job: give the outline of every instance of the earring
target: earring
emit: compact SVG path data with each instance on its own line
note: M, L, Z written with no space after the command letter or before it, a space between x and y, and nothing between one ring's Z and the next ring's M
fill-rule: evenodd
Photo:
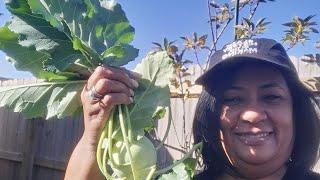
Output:
M287 164L289 164L293 163L293 160L291 156L290 156L287 162Z

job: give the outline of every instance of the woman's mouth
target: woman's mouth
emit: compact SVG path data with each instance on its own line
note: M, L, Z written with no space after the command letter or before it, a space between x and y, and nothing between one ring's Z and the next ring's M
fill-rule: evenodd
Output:
M273 132L261 132L255 133L249 132L246 132L242 133L235 133L236 137L243 143L250 146L256 146L264 144L267 140L268 140L274 135Z

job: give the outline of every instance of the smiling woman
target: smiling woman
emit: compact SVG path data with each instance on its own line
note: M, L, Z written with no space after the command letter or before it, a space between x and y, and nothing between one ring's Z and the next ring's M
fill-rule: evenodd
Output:
M224 94L221 116L221 136L223 148L232 165L236 167L245 167L245 172L250 171L257 176L272 172L281 171L286 168L279 168L289 157L293 144L294 139L293 130L292 103L292 98L287 85L281 73L272 67L265 66L260 64L248 64L240 68L236 73L231 88L226 90ZM261 164L263 168L259 167Z
M315 100L314 95L300 83L295 69L282 46L274 40L266 39L246 39L237 41L225 46L221 51L217 51L212 57L209 70L196 81L205 87L199 100L196 110L193 129L196 142L205 141L202 153L206 167L204 171L198 175L196 179L312 179L320 179L319 175L312 172L312 168L317 159L319 143L319 107Z

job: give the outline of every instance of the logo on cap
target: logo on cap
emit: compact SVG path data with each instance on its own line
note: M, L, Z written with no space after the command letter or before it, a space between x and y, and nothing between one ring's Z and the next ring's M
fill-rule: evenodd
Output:
M227 45L225 47L223 50L223 54L224 53L222 57L223 60L227 58L232 57L237 55L248 54L253 54L258 52L257 48L258 42L254 40L250 39L242 41L237 41Z

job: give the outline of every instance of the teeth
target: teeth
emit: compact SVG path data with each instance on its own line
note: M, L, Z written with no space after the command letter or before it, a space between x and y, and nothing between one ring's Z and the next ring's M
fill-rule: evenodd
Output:
M269 139L269 137L271 133L267 132L254 133L248 132L246 133L241 133L237 134L239 138L239 140L248 145L258 145L260 143L264 142Z
M244 134L240 136L245 136L253 138L261 138L265 137L269 135L269 133L261 133L257 134Z

